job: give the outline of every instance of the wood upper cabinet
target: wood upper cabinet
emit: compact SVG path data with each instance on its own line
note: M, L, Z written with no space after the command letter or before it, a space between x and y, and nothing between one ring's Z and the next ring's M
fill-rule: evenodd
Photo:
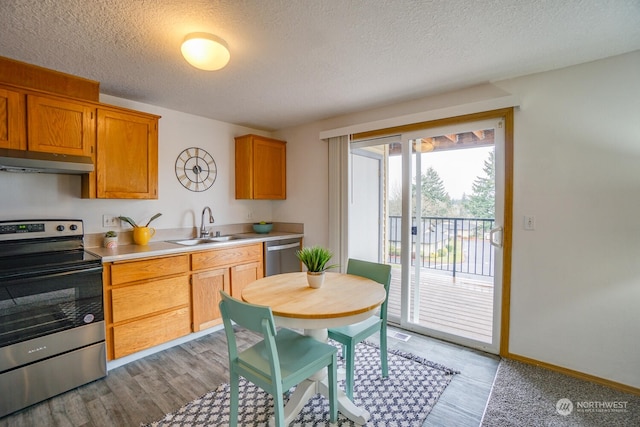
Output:
M142 113L103 108L97 108L97 147L95 159L96 172L83 177L83 187L82 194L84 198L139 199L158 199L158 116Z
M257 135L250 134L235 138L235 167L236 189L236 199L269 199L273 200L286 199L286 142Z
M26 127L25 122L26 118L25 105L25 98L24 94L16 91L0 88L0 148L26 150Z
M28 94L27 99L27 134L28 142L27 147L29 151L34 151L83 156L92 156L95 140L95 105L67 99L33 95Z

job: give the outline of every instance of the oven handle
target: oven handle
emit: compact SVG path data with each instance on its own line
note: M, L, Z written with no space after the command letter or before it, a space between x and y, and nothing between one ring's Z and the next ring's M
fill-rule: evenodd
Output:
M267 248L267 252L284 250L294 248L299 248L301 243L297 242L296 243L274 246L268 246Z
M27 281L35 279L41 279L51 277L56 277L74 274L88 274L102 272L104 267L100 265L96 267L65 269L55 269L35 274L25 274L8 275L0 277L0 282L14 283Z
M103 271L103 267L101 264L100 266L85 268L76 268L68 269L52 270L49 272L45 273L42 277L52 276L63 275L78 273L86 274L89 273L99 272Z

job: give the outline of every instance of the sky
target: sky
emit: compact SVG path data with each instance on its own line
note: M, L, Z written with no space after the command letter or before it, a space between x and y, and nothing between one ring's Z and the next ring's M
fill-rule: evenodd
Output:
M485 176L483 169L484 165L484 161L488 158L489 154L494 148L493 146L485 146L481 147L428 153L423 154L421 159L423 173L431 166L437 171L444 184L446 190L451 198L458 200L462 198L463 193L470 195L472 191L472 185L477 176ZM394 156L389 159L390 173L390 186L392 190L401 188L401 156Z

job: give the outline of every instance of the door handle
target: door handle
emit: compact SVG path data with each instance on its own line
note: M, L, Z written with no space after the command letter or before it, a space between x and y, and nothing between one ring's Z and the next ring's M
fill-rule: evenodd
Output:
M499 226L490 230L490 244L495 247L500 248L502 248L503 244L503 227ZM496 239L496 237L497 236L500 238Z

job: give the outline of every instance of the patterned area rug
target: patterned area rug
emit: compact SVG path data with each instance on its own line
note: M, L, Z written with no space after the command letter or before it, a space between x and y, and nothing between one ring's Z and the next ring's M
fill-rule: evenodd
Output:
M381 378L379 348L366 342L357 346L355 367L354 402L359 406L367 409L371 415L368 426L421 426L425 419L456 372L448 368L408 353L403 353L390 350L388 355L389 369L389 378ZM229 384L222 384L218 388L191 402L160 420L147 425L151 427L204 426L229 426ZM270 395L241 378L240 393L239 426L267 426L269 418L273 415L273 401ZM329 426L329 404L327 399L318 394L309 401L291 425L296 426ZM353 426L357 425L339 413L337 426ZM338 387L344 389L344 380L340 380ZM339 357L340 366L344 368L344 361Z

